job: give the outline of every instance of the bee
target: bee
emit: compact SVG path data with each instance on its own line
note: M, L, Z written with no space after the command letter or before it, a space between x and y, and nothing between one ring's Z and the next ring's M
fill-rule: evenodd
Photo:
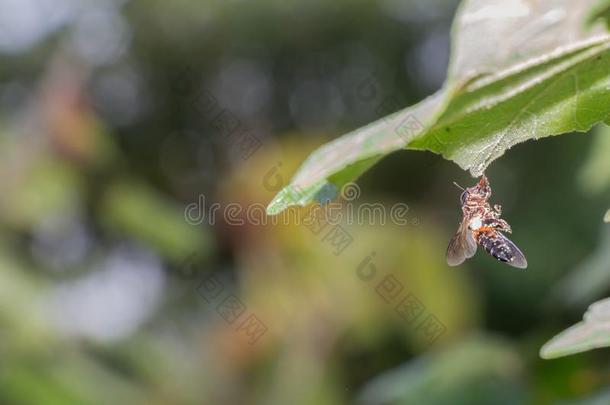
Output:
M491 188L488 180L484 174L475 186L464 189L458 185L463 191L460 200L463 216L457 232L452 238L449 243L446 256L449 266L456 266L462 263L468 258L474 257L478 244L490 255L500 261L518 268L527 268L527 261L524 255L514 243L502 233L512 233L511 227L505 220L501 219L501 206L496 204L492 208L488 201L491 195Z

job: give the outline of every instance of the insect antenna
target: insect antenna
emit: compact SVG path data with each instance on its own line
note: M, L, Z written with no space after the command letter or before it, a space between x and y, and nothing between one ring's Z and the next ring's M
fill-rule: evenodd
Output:
M456 182L454 180L453 184L461 190L464 191L466 190Z

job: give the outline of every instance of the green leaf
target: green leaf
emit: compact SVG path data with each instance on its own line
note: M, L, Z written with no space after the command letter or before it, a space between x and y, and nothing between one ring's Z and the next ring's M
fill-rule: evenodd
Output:
M610 346L610 298L606 298L591 305L584 316L583 321L569 328L552 339L543 346L540 352L540 356L545 359L551 359L599 348Z
M606 213L604 218L604 222L609 223L610 223L610 208Z
M564 0L532 6L525 2L500 0L467 0L460 9L453 26L452 57L446 83L439 92L419 103L339 138L315 151L304 163L288 186L269 204L268 213L277 214L291 205L304 205L316 199L316 195L325 187L340 188L347 182L355 179L385 155L403 148L433 151L455 162L474 176L482 174L489 164L511 147L527 140L576 131L587 131L596 123L606 120L610 113L610 35L600 29L584 32L583 22L594 0L574 1Z
M267 210L270 215L277 214L292 205L304 205L315 200L318 192L329 186L339 189L349 182L358 177L372 166L383 156L403 147L404 142L393 129L399 127L403 121L416 118L415 124L422 126L432 122L440 108L441 100L443 96L442 92L434 95L412 107L379 120L354 132L339 138L323 146L312 154L303 164L290 184L282 190L269 205Z
M605 20L608 29L610 29L610 0L598 0L591 10L587 18L586 22L588 26L592 25L600 19Z

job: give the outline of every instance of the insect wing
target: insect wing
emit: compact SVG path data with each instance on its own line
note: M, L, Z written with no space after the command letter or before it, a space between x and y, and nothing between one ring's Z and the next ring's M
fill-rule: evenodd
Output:
M524 269L527 268L527 261L524 255L516 245L509 239L501 233L496 231L489 232L483 233L478 237L478 242L485 250L485 251L498 260L515 267Z
M449 266L456 266L464 262L468 258L472 257L476 253L477 245L473 237L472 233L464 223L462 223L457 232L450 241L447 249L446 258Z

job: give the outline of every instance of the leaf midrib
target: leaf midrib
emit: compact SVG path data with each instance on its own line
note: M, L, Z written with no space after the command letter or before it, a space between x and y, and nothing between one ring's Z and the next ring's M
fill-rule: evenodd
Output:
M476 107L463 108L455 112L445 112L446 116L441 116L434 126L427 132L431 132L450 125L454 124L468 116L486 109L500 105L509 101L513 98L549 80L553 80L557 77L564 77L563 75L578 67L583 63L603 54L605 52L610 51L610 36L605 44L579 52L558 69L557 66L549 67L549 71L540 74L537 78L544 77L541 81L534 78L528 78L528 86L517 86L518 91L508 91L506 95L499 95L495 96L495 102L491 104L488 100L494 97L489 97L485 100L478 102ZM497 82L485 86L488 88L498 84ZM469 96L476 98L476 94L470 93ZM515 75L515 81L518 81L518 75ZM418 138L422 138L426 134L422 134ZM506 85L507 89L513 86ZM485 91L482 87L479 91Z

